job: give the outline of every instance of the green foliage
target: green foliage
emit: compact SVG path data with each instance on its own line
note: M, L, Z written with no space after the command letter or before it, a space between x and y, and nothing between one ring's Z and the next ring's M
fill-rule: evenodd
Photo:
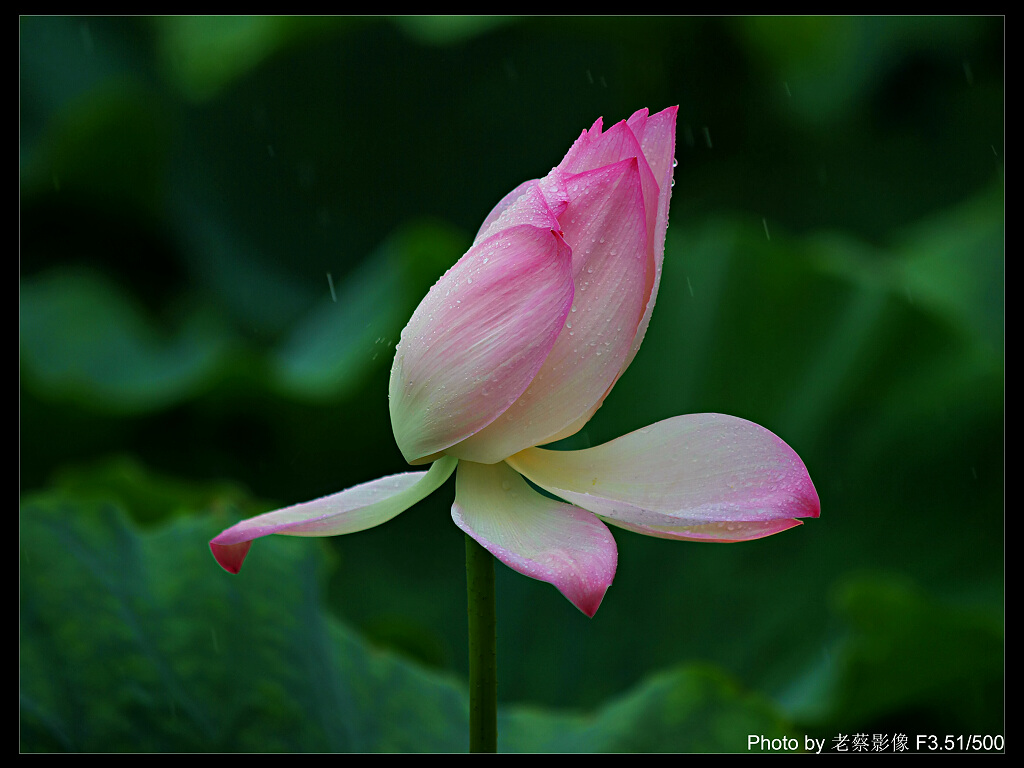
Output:
M850 627L850 635L840 644L829 671L831 688L815 702L824 708L811 718L834 729L842 729L844 721L868 722L891 721L895 712L919 722L941 724L944 732L993 733L1002 731L1003 620L996 608L938 603L901 580L870 577L849 579L836 595L837 611Z
M79 401L83 406L130 413L165 408L192 396L219 375L228 345L229 332L205 311L184 317L181 325L165 339L139 307L103 276L80 270L54 271L23 281L21 289L21 348L26 376L33 378L34 386L49 399Z

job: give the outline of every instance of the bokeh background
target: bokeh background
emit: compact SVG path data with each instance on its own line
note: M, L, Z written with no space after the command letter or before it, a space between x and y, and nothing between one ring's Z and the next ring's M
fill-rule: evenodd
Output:
M803 457L821 497L822 517L781 535L733 546L670 542L613 530L621 552L616 580L591 621L548 586L498 567L500 748L531 751L747 751L747 735L785 736L892 751L897 735L1002 734L1004 695L1004 23L996 18L21 18L20 23L20 606L22 751L458 751L466 748L464 537L450 520L453 483L386 525L344 538L260 540L237 578L219 570L206 541L237 519L406 469L390 432L386 387L396 339L425 290L463 253L489 209L520 181L544 175L590 123L679 104L676 175L661 292L644 346L601 410L568 447L594 445L675 414L715 411L752 419L783 437Z

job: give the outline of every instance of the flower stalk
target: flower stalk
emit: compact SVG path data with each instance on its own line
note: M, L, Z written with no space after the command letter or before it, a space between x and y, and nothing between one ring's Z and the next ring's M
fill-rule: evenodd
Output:
M470 730L469 749L470 753L493 753L497 751L496 619L493 556L470 536L466 535L466 553L469 659Z

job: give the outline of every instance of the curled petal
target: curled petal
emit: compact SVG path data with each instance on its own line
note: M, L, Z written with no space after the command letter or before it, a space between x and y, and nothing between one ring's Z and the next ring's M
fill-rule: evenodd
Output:
M554 344L572 304L571 254L538 188L533 187L500 215L519 222L480 241L434 285L412 316L397 347L390 382L390 411L396 440L407 461L419 464L479 431L499 417L528 388Z
M562 174L553 173L540 180L531 180L521 184L508 194L492 209L479 229L474 241L474 245L498 231L518 223L531 223L543 227L546 213L556 218L563 214L569 199ZM542 200L546 210L538 208Z
M238 573L253 539L273 534L300 536L334 536L361 531L381 524L393 518L427 496L443 484L456 468L457 460L451 457L443 457L432 465L428 471L402 473L377 479L319 499L285 508L244 520L225 530L210 542L212 552L219 564L231 573Z
M579 508L541 496L504 463L488 465L461 462L457 478L456 496L451 515L457 525L501 561L521 574L552 584L588 617L595 614L614 576L617 560L617 550L613 537L605 525L593 515Z
M560 219L566 242L572 246L574 299L561 332L528 388L502 416L448 452L473 462L494 463L527 447L551 441L556 434L594 410L618 376L632 344L643 309L645 276L647 268L645 253L646 235L641 175L636 157L567 178L566 185L571 202Z
M474 245L492 233L490 230L496 221L500 218L501 214L515 203L526 193L537 184L537 180L533 179L522 183L502 198L497 205L493 208L479 228L473 243Z
M591 449L563 452L532 448L507 459L509 464L536 484L561 498L613 521L651 529L646 533L671 533L671 529L715 523L761 523L819 516L819 499L802 461L786 443L764 428L742 419L718 414L696 414L668 419ZM783 523L773 523L764 529L764 535L782 530Z

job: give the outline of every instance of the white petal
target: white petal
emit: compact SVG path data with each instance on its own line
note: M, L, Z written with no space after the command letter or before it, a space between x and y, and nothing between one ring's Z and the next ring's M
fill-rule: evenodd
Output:
M463 461L460 465L452 514L455 523L502 562L522 574L552 584L586 615L593 616L614 576L617 559L616 545L608 528L593 515L579 508L541 496L504 463L486 465Z
M563 499L604 517L637 525L668 528L720 522L764 521L819 516L819 499L802 461L788 445L769 431L744 419L718 414L695 414L668 419L591 449L563 452L532 448L509 458L508 463L536 484Z
M209 543L216 560L227 570L237 574L254 539L273 534L300 536L329 536L347 534L377 526L393 518L430 494L448 479L457 465L457 460L451 457L443 457L432 465L428 471L402 473L377 479L313 501L298 504L244 520L225 530Z

